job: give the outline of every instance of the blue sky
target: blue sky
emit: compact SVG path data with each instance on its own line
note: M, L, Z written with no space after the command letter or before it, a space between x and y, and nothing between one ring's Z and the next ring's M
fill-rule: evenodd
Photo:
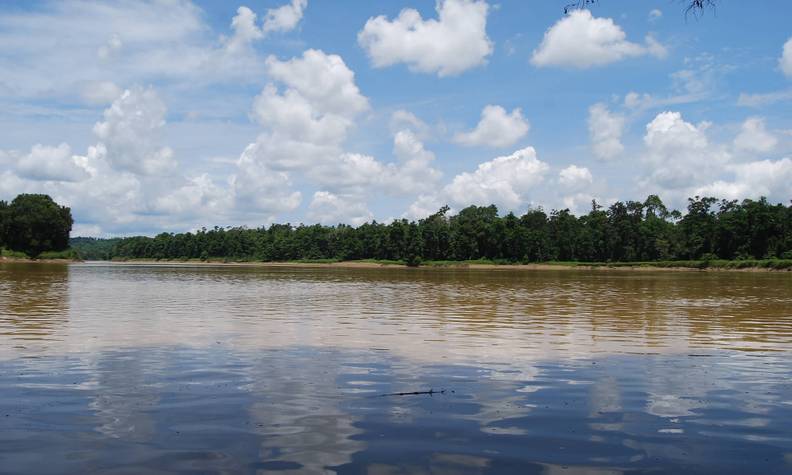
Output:
M593 198L604 204L656 194L680 210L689 195L704 194L732 199L762 196L785 202L792 198L792 31L788 1L726 2L699 18L684 15L683 2L667 0L602 0L589 9L563 15L564 1L392 1L264 0L241 3L181 0L101 3L66 0L59 2L3 2L0 6L0 200L25 192L43 192L72 207L76 220L74 235L120 235L189 230L211 225L261 225L273 222L360 223L369 219L419 218L448 203L455 210L470 204L497 204L502 211L522 212L536 206L586 212Z

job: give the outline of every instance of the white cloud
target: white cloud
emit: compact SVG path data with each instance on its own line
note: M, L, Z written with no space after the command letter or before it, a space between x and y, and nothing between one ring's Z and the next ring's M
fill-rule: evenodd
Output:
M786 76L792 78L792 37L784 44L782 56L779 60L779 65L782 70Z
M117 84L127 84L157 78L189 77L206 72L200 69L212 45L202 11L189 1L151 1L103 3L66 0L47 4L48 8L4 14L0 18L0 68L2 81L14 85L15 97L26 97L40 94L69 96L75 93L73 86L96 80L111 81Z
M314 167L308 172L313 181L332 191L342 191L346 194L354 193L361 194L373 186L382 185L385 180L386 167L371 156L357 153L343 153L332 162L321 163Z
M263 73L263 63L250 46L270 33L295 28L307 4L306 0L294 0L279 8L268 10L262 25L257 23L256 13L246 7L240 7L231 22L229 36L218 35L207 21L205 12L189 0L151 0L115 2L89 2L78 0L47 2L47 9L18 10L0 15L0 96L6 95L16 100L43 95L70 99L83 94L83 86L88 82L103 82L116 85L147 84L162 81L162 88L181 81L181 88L186 83L194 90L217 82L238 84L259 81ZM88 93L88 103L104 105L107 94L100 95L103 99L94 101Z
M309 206L308 217L311 221L321 223L327 225L333 225L341 223L357 226L373 219L373 215L367 208L364 203L360 202L358 198L338 195L325 191L318 191L314 193L313 198Z
M86 81L83 85L80 94L83 100L87 103L93 105L105 105L110 103L120 96L123 91L120 87L111 81Z
M604 160L612 159L620 155L624 149L621 139L625 124L625 120L624 116L609 111L606 105L601 103L593 104L589 109L588 126L592 151L597 158Z
M101 142L101 148L107 161L116 169L146 175L168 174L176 168L172 149L160 145L165 121L166 107L153 89L144 89L138 87L124 92L104 113L104 121L95 124L94 132Z
M30 153L19 158L16 169L18 176L32 180L78 182L90 177L86 170L81 166L76 158L72 156L71 149L68 144L63 143L58 146L54 147L37 144L32 147Z
M186 179L186 183L174 190L155 199L152 208L155 212L185 218L191 218L199 220L205 219L205 216L218 216L228 212L232 205L228 190L217 185L208 174L204 173L198 176Z
M103 60L107 60L113 57L119 53L123 45L121 38L118 34L113 34L108 41L97 50L97 56Z
M385 67L404 62L411 71L436 74L441 77L455 75L486 63L487 58L493 51L492 43L486 33L486 25L489 6L485 0L438 0L436 8L439 19L423 19L417 10L410 8L402 10L397 18L391 21L384 16L370 18L358 35L358 43L367 53L375 67Z
M651 36L647 36L645 46L628 41L622 28L609 18L594 18L589 10L574 10L547 30L540 45L533 53L531 61L537 67L556 66L585 69L617 62L627 58L648 55L663 58L667 53L665 48Z
M394 154L399 162L395 164L388 164L388 172L385 179L384 188L393 190L398 194L406 194L426 191L436 184L440 179L442 175L440 171L432 167L435 157L433 153L425 149L423 144L412 131L404 130L394 134Z
M698 187L694 193L703 196L713 196L726 199L758 198L765 195L770 201L787 202L792 194L792 159L786 158L776 161L767 160L757 161L741 164L732 165L727 168L733 175L733 181L718 180L704 186Z
M301 204L301 192L291 190L292 183L288 173L281 171L274 171L261 161L261 157L256 153L255 146L251 144L244 151L237 162L237 171L231 179L231 185L235 206L239 209L245 211L253 211L266 216L267 220L271 220L277 214L294 210Z
M408 208L403 217L413 219L423 218L435 212L443 205L459 208L473 205L486 206L494 203L502 211L515 211L529 203L531 198L541 193L550 166L537 158L535 148L527 147L506 156L502 156L480 164L475 171L461 173L455 176L451 182L436 192L427 191L421 194Z
M702 182L718 174L730 159L729 154L720 147L711 145L705 132L709 125L704 123L697 126L683 120L682 115L677 112L664 112L657 115L654 120L647 125L644 140L647 150L644 160L649 168L648 184L670 190L683 190Z
M778 142L776 137L766 130L764 119L757 117L750 117L742 125L741 130L734 141L734 146L738 151L759 152L761 153L768 152L774 149Z
M284 32L293 30L299 23L303 16L304 11L308 4L308 0L292 0L290 3L274 9L268 9L264 19L262 30L264 34L271 32Z
M291 2L280 7L267 10L261 28L257 24L257 14L245 6L240 6L231 22L232 36L224 40L226 52L230 54L250 53L250 47L254 42L262 39L272 32L285 32L293 30L299 23L307 6L307 0L292 0Z
M457 206L478 205L488 205L494 203L505 210L514 210L525 203L531 190L543 182L546 174L549 169L549 165L539 160L533 147L527 147L507 156L502 156L480 164L474 172L465 172L458 175L444 188L443 193L450 203Z
M575 165L571 165L559 171L559 183L566 188L572 190L579 190L587 186L591 185L593 181L593 177L589 169L585 167L579 167Z
M651 21L655 21L663 17L663 13L661 10L657 9L652 9L649 14L649 20Z
M504 147L511 146L528 133L530 125L523 116L521 109L515 108L510 114L502 106L488 105L481 111L481 118L476 128L469 132L456 134L454 138L455 142L468 146L477 146L484 145L494 147Z
M237 15L232 18L231 27L233 31L233 35L227 40L225 46L228 52L233 53L239 53L250 47L251 43L264 37L264 34L256 24L257 15L249 8L245 6L240 6L237 10Z
M761 107L773 104L779 102L789 101L792 100L792 89L787 90L777 91L774 92L753 94L743 93L740 93L737 104L740 106L749 107Z
M281 61L273 56L266 58L267 74L273 79L281 82L311 102L319 114L335 114L349 118L369 108L368 99L362 95L355 82L355 75L346 65L340 56L313 49L308 49L299 57L286 61Z
M404 130L409 130L419 137L424 137L430 132L430 126L411 112L401 109L399 109L391 114L390 123L390 130L394 133Z
M24 192L47 193L57 201L72 207L77 224L74 232L89 232L100 235L138 233L152 233L170 229L182 230L209 223L252 224L256 226L273 221L282 214L294 211L301 204L301 193L292 189L291 177L285 172L272 170L252 156L253 145L244 151L236 163L236 173L225 180L216 180L207 173L198 173L186 177L178 173L170 149L159 144L164 128L165 107L153 89L134 88L125 92L105 110L103 119L94 128L100 142L88 148L86 155L73 155L67 143L56 147L37 145L25 156L12 152L0 152L0 163L10 169L0 174L0 194L12 196Z
M357 115L369 108L368 101L360 92L354 81L354 74L338 55L329 55L317 50L306 50L302 56L284 62L270 56L266 62L270 77L284 84L287 88L282 92L273 84L268 84L254 102L252 115L265 129L246 152L263 165L276 170L309 170L320 165L331 166L344 153L342 147Z

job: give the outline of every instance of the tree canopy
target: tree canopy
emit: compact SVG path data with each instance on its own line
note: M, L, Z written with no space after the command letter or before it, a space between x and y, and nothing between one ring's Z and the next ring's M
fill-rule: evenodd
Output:
M20 194L9 204L0 201L0 245L12 250L22 252L34 257L45 251L63 251L69 246L69 236L73 223L70 208L58 205L48 195L36 194Z
M470 206L451 216L446 206L434 214L418 221L395 220L388 224L372 222L356 227L340 224L335 226L275 224L257 229L238 227L203 229L193 233L163 233L153 237L132 237L115 240L112 244L102 240L73 241L73 246L84 255L91 245L103 245L101 255L106 258L191 259L223 258L233 260L277 261L327 259L350 260L368 259L404 261L409 264L417 264L425 260L467 260L486 259L510 262L573 261L594 262L620 262L682 260L792 258L792 206L769 203L766 199L733 201L698 196L689 199L686 214L668 210L660 198L653 195L642 201L615 202L606 209L594 201L588 214L577 217L567 209L546 212L540 208L531 209L521 216L511 213L501 216L496 206Z

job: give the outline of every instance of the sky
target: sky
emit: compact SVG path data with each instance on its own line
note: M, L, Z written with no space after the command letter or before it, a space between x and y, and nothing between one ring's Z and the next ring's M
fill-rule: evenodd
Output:
M75 221L72 236L115 236L187 231L216 226L262 226L275 222L336 224L423 218L447 204L454 211L469 205L497 204L499 211L521 213L537 207L587 213L593 199L602 205L657 194L672 208L684 210L687 198L698 194L727 199L766 198L787 204L792 197L792 10L788 0L728 1L698 17L685 14L682 0L601 0L587 9L563 13L568 0L384 0L380 1L290 0L218 1L158 0L105 2L59 0L0 2L0 200L10 200L20 193L46 193L71 208Z

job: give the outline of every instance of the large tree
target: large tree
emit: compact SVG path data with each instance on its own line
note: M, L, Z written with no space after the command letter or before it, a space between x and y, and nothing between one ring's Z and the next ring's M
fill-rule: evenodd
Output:
M0 200L0 248L4 248L5 244L6 229L8 220L8 206L7 202Z
M2 240L9 249L26 253L31 256L36 256L45 251L61 251L67 249L69 242L69 236L73 223L70 209L54 202L48 195L36 194L23 194L18 196L10 203L5 212L6 217Z

